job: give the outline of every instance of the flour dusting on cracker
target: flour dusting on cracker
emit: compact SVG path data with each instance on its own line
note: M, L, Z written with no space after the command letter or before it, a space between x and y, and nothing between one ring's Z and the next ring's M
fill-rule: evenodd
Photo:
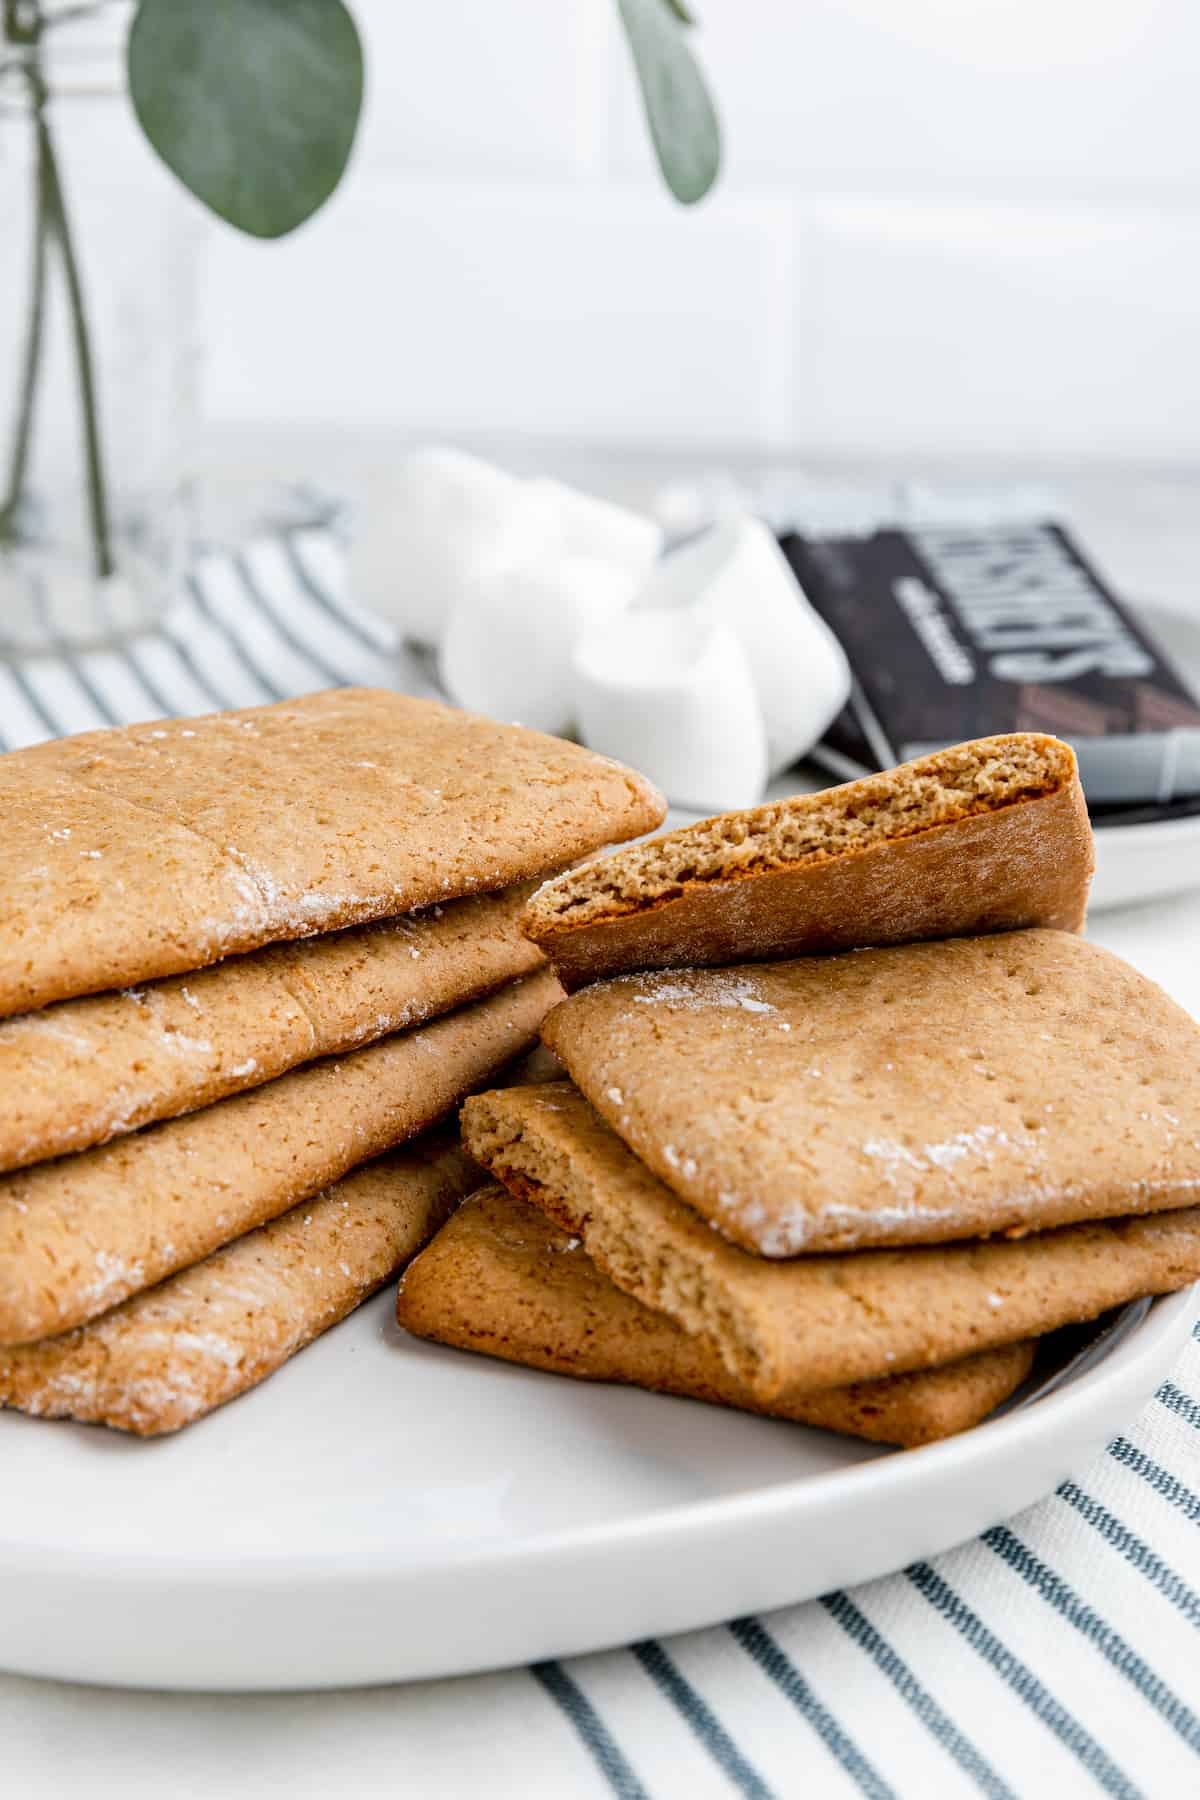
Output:
M659 974L637 977L632 997L635 1003L644 1005L663 1004L698 1011L713 1009L738 1009L754 1014L774 1014L777 1008L762 997L753 977L742 973L735 976L721 973L697 972L670 976Z

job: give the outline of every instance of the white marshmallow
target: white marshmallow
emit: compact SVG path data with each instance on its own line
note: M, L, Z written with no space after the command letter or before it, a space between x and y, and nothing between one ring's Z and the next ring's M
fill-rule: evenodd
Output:
M627 573L591 558L555 556L544 549L539 560L531 557L486 568L460 593L451 610L440 654L441 679L451 698L466 708L561 735L574 728L571 701L571 654L577 640L595 628L606 629L633 600L635 584Z
M477 589L487 571L502 564L535 563L548 553L607 564L634 586L646 578L661 550L664 533L656 521L549 479L522 480L474 456L450 447L433 446L406 454L380 493L357 519L350 561L352 587L368 604L400 625L407 639L435 647L441 644L451 612L461 597Z
M638 596L637 610L704 606L736 635L749 664L767 731L770 774L778 774L811 750L849 697L851 676L847 659L835 637L807 600L773 534L759 519L745 515L729 518L663 559Z
M429 447L403 456L386 488L356 521L351 556L351 582L365 602L400 625L407 639L433 646L440 642L450 610L461 590L477 580L482 570L512 553L517 538L534 528L530 513L541 513L530 491L530 485L478 458L450 447Z
M548 522L552 520L564 554L595 559L625 571L637 585L647 578L662 550L664 535L661 525L642 514L550 479L540 478L527 483L530 491L539 503Z
M718 811L753 805L761 799L767 776L767 744L764 723L746 655L730 627L716 622L703 607L653 611L634 610L582 640L572 657L575 709L584 743L644 771L676 805Z

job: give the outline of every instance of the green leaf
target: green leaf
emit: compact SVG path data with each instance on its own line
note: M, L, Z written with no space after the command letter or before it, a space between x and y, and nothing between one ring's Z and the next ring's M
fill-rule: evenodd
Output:
M701 199L713 185L720 167L720 131L716 113L701 72L686 42L685 28L671 0L618 0L619 12L630 43L652 139L662 172L675 198L688 205Z
M271 239L292 231L314 213L337 187L351 150L362 102L363 56L357 28L340 0L140 0L129 36L127 56L131 98L142 129L158 154L192 193L222 219L252 235Z

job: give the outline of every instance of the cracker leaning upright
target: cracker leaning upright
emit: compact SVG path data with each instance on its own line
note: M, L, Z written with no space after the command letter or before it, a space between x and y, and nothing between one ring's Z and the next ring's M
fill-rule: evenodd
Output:
M1024 733L969 742L840 787L702 821L592 862L546 883L528 906L525 930L546 952L567 989L622 971L766 960L855 947L1041 926L1073 931L1082 925L1094 859L1093 842L1073 751L1055 738Z
M85 734L0 756L0 802L6 826L0 866L0 1015L204 966L229 955L515 883L554 869L599 846L643 832L661 821L664 803L648 782L605 758L520 727L500 725L433 702L382 691L344 688L273 706Z

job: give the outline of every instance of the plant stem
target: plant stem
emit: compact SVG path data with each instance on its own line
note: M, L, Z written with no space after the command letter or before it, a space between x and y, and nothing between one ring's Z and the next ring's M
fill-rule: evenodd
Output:
M44 22L41 12L40 0L4 0L3 9L5 35L8 42L23 45L32 45L38 41Z
M83 289L53 141L44 110L39 108L36 125L40 161L46 172L46 229L57 241L66 278L68 303L77 366L84 441L86 487L91 528L93 567L97 577L104 578L114 574L111 537L90 334Z
M40 374L45 310L46 232L45 188L39 154L34 175L31 274L28 319L6 493L0 512L0 542L15 541L18 515L23 494L31 442L34 403ZM26 48L30 54L11 58L5 66L20 70L30 87L31 102L36 110L40 73L31 60L43 26L39 6L22 6L19 0L4 0L3 18L6 41Z
M19 507L24 490L31 444L34 404L40 371L45 310L45 281L47 241L45 176L39 148L35 178L34 212L31 254L32 267L27 328L20 380L18 407L10 456L8 482L4 501L0 509L0 542L15 540Z
M58 246L66 280L68 307L77 368L84 443L85 477L94 572L101 579L114 573L114 567L90 333L82 284L47 108L48 93L40 58L41 35L47 22L38 0L3 0L6 34L10 41L27 46L26 76L30 86L37 156L34 249L29 321L8 492L0 512L0 541L15 538L17 517L27 474L34 406L44 347L46 249L52 239Z

